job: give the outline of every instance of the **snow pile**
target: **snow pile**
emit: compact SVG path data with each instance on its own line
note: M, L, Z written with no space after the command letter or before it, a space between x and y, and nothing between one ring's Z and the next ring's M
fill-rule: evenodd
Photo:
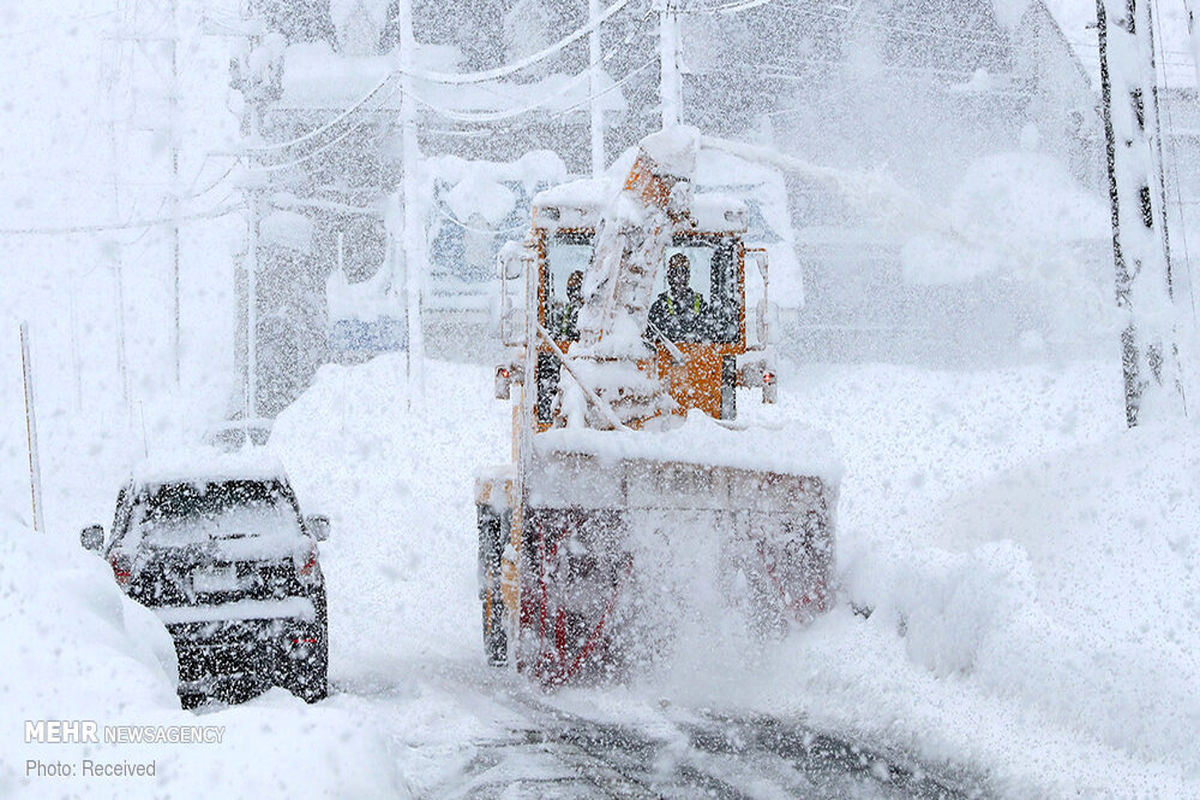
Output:
M399 664L410 659L475 657L479 634L476 577L476 525L472 490L475 470L483 464L504 462L510 450L511 410L493 398L486 368L433 363L426 367L426 399L408 408L404 353L381 356L357 368L322 366L311 388L277 419L270 443L288 465L293 486L306 512L327 514L331 520L330 540L321 544L321 560L328 587L331 681L356 688L397 682Z
M893 367L810 369L782 389L783 413L831 430L846 464L839 515L838 560L848 599L874 610L866 621L844 606L778 644L699 636L643 688L651 694L728 709L805 717L819 727L856 732L863 742L922 754L928 760L974 765L991 789L1005 796L1194 796L1200 788L1200 759L1192 743L1200 714L1200 630L1194 598L1200 593L1200 494L1195 485L1200 429L1124 431L1119 398L1119 370L1107 363L982 373L933 373Z
M278 688L244 706L195 714L181 711L175 691L176 667L173 645L165 629L153 613L120 593L108 565L56 530L47 536L7 523L0 532L0 707L5 709L7 731L0 738L0 796L56 796L65 791L98 797L199 797L219 794L306 797L333 796L396 796L402 789L380 733L341 708L337 698L313 708ZM173 744L60 743L24 742L24 720L94 720L100 725L183 726L210 725L224 729L219 743ZM81 759L107 763L155 763L154 778L82 777ZM27 761L66 762L75 768L71 778L26 776Z
M1104 363L953 374L884 366L783 368L780 407L763 409L752 392L743 392L739 410L746 423L799 425L830 431L843 464L837 558L847 597L875 609L866 621L843 605L779 642L752 637L734 617L674 619L676 650L628 689L570 690L543 701L609 709L621 720L660 719L660 699L680 707L804 720L823 730L946 764L971 765L1000 796L1194 796L1200 788L1200 768L1190 739L1198 721L1197 684L1200 498L1192 485L1200 436L1196 431L1123 431L1119 364ZM488 753L484 741L531 724L503 707L503 696L524 681L487 673L480 647L472 476L479 466L509 459L510 408L493 400L486 367L428 363L424 399L410 395L402 353L350 368L326 366L308 391L277 420L271 438L306 511L330 514L333 533L320 554L329 589L332 698L311 708L277 690L244 706L197 716L179 711L171 688L169 644L148 612L122 598L103 562L77 548L73 534L41 538L10 522L0 542L0 618L6 635L0 649L0 703L16 718L95 717L103 722L208 723L227 726L221 746L104 749L112 758L158 758L158 783L119 785L122 792L197 794L217 788L236 793L442 796L472 781L469 765ZM56 509L77 493L72 515L90 519L111 509L111 492L94 502L94 463L78 458L51 481ZM28 745L0 736L0 792L20 784L25 759L82 753L73 746ZM723 436L740 436L703 419L682 428L719 455ZM699 604L723 587L672 582L668 588ZM795 445L786 429L752 447L772 457ZM680 562L702 568L720 555L694 546ZM72 432L81 453L96 430Z
M700 134L697 128L685 126L675 126L644 137L639 143L639 147L652 161L661 173L684 180L691 180L696 171L697 156L700 144Z

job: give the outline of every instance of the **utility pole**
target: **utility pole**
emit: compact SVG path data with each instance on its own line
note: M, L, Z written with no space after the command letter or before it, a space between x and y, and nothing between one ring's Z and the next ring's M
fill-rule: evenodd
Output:
M243 94L244 107L241 125L243 132L254 146L246 149L247 178L243 182L247 212L246 248L242 268L244 273L246 313L245 320L245 419L250 420L258 419L258 354L257 350L259 249L261 222L263 215L264 177L255 172L262 123L268 104L276 95L270 68L265 73L250 69L251 56L260 39L252 33L244 39L242 57L238 63L247 69L244 73L239 69L233 80L234 88ZM248 9L244 9L243 22L250 19Z
M420 153L416 130L416 107L413 95L413 71L416 42L413 31L412 0L399 0L398 9L402 74L401 79L401 110L403 165L402 191L403 205L403 225L402 248L404 259L406 295L407 339L407 361L410 408L416 399L423 397L423 334L421 322L422 288L424 269L424 227L419 208L418 164Z
M121 72L122 44L119 38L114 37L110 62L104 79L107 102L110 158L110 173L112 184L113 219L122 219L120 186L121 156L117 133L118 120L121 116L120 110L127 109L123 98L118 102L118 88L121 84ZM132 422L132 407L130 400L125 322L126 316L122 248L118 245L111 248L111 261L117 297L116 321L117 331L117 364L121 389L121 401L128 420ZM119 4L117 18L123 22L125 18L124 10Z
M662 112L662 125L664 129L681 124L681 84L678 59L679 39L677 13L672 4L675 0L658 0L660 23L660 93Z
M1097 0L1102 97L1106 138L1117 304L1128 315L1121 339L1127 426L1133 427L1143 422L1168 420L1186 415L1174 326L1173 287L1167 221L1151 0Z
M600 27L597 22L601 12L600 0L589 0L588 10L589 14L589 23L592 27L589 37L589 72L591 153L592 177L599 178L605 169L605 154L603 124L603 112L600 95L601 38Z
M180 379L180 335L181 323L180 300L180 249L181 205L179 175L180 166L179 115L179 49L178 0L167 0L165 10L158 0L150 4L156 18L149 26L139 18L140 2L127 3L119 0L120 19L125 20L124 6L132 5L128 17L132 31L118 34L115 39L132 41L143 55L156 76L166 73L165 86L160 85L159 100L165 99L165 115L160 107L150 109L151 121L143 125L148 130L161 133L164 125L158 121L165 116L169 177L166 199L171 221L168 245L170 249L172 309L171 315L170 344L173 378L177 385ZM161 26L165 26L165 33L150 33ZM136 85L135 75L131 73L130 80Z

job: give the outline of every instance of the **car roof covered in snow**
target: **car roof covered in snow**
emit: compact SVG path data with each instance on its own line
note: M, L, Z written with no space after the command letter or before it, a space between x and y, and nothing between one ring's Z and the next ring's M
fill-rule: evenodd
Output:
M227 480L271 480L288 481L282 464L272 452L262 447L253 447L231 452L208 446L197 446L161 452L147 458L133 467L130 477L135 485L157 485L188 482L203 483Z

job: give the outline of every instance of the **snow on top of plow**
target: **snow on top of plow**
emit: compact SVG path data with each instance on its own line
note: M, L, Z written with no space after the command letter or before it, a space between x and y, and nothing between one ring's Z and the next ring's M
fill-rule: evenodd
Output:
M700 143L700 135L698 129L688 126L674 126L644 137L639 143L639 147L665 174L684 179L691 179L696 169L696 158Z
M533 438L538 455L582 453L606 460L640 459L676 462L688 462L703 466L717 466L816 477L835 483L839 481L844 470L828 433L797 422L782 422L778 426L737 428L720 423L702 412L692 409L683 424L665 431L625 431L561 428L549 430Z

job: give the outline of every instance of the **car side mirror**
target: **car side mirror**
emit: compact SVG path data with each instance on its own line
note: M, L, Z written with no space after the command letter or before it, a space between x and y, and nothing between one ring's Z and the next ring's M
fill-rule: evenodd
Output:
M750 254L758 269L764 285L768 283L769 267L769 258L766 250L755 248Z
M83 548L92 552L99 553L103 546L104 531L101 525L92 525L82 529L80 536L80 541Z
M777 342L780 321L778 306L762 298L756 306L755 312L756 332L758 340L757 347L752 349L760 349Z
M330 528L330 521L328 517L323 515L313 515L305 518L305 525L310 535L317 541L325 541L329 538Z

